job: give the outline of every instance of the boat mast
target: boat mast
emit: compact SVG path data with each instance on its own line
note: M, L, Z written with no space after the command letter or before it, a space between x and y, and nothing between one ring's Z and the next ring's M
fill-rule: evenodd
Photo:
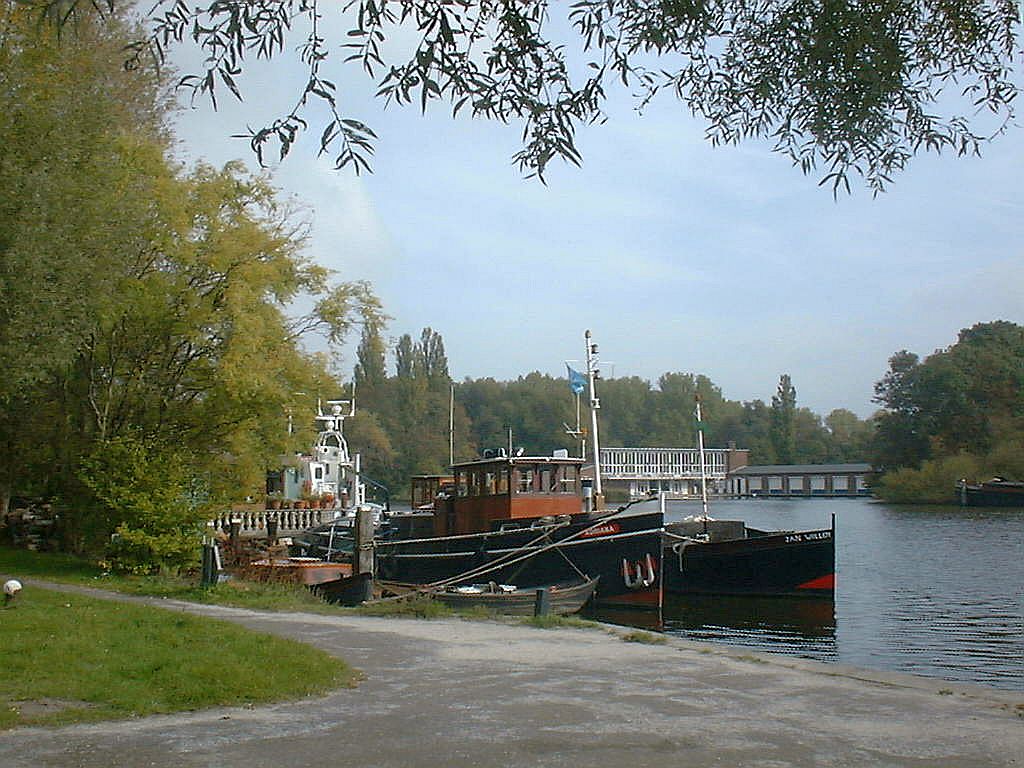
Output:
M597 411L601 407L595 392L595 380L597 376L597 354L598 348L596 344L591 342L591 330L585 330L587 376L589 389L591 418L592 440L591 439L594 465L594 492L596 497L602 497L600 454Z
M695 412L698 441L699 461L701 480L701 491L703 531L707 535L708 512L706 470L704 444L703 428L700 395L697 395Z
M449 453L450 455L449 466L454 465L454 381L450 385L449 416Z

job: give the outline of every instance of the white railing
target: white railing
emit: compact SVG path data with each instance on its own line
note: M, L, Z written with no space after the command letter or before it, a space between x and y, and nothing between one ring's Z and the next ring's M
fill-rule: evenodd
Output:
M239 532L245 536L266 536L267 521L276 520L278 524L277 536L288 536L328 522L334 517L334 510L327 509L289 508L290 509L249 511L225 512L211 521L211 526L230 534L232 520L240 523Z
M699 479L701 474L700 454L697 449L661 448L601 448L601 472L607 479L633 479L648 478L671 479ZM728 449L704 449L707 478L725 478L727 471Z

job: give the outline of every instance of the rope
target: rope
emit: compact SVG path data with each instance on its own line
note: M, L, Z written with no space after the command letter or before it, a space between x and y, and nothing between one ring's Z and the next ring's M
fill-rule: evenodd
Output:
M470 570L461 574L424 585L410 594L424 594L436 591L464 580L481 576L507 566L523 561L541 554L553 548L557 549L569 542L577 539L591 531L624 514L625 509L618 511L595 522L591 525L557 542L553 542L532 552L517 556L516 552L522 552L550 535L551 531L547 531L539 537L520 548L497 560ZM388 600L403 599L411 595L403 595L393 598L384 598ZM569 523L563 523L554 528L561 527ZM581 573L584 578L588 577Z

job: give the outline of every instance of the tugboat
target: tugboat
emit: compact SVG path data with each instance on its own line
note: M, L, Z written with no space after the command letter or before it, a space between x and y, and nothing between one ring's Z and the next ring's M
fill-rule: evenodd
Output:
M513 450L510 440L509 449L493 449L483 458L451 465L451 482L442 484L431 508L409 515L397 515L390 520L402 528L383 527L374 543L377 579L438 589L453 585L487 581L515 585L521 589L598 578L594 600L598 603L657 607L660 597L659 565L663 524L663 507L632 503L615 510L604 510L598 464L592 483L581 478L583 457L570 457L564 448L549 456L525 456L521 448ZM596 427L598 401L594 388L597 348L586 331L587 370L595 456L599 455ZM417 526L410 523L413 517L423 518Z

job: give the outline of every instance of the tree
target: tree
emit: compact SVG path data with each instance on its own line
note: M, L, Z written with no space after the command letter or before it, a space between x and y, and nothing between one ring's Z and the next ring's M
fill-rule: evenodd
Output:
M67 544L77 550L109 549L115 531L138 552L169 562L197 542L190 535L206 503L234 501L259 491L281 452L295 448L283 426L296 391L319 392L331 379L326 358L303 352L302 341L313 333L338 342L357 324L375 325L383 321L379 303L366 283L339 283L302 254L306 225L278 200L270 183L232 163L220 170L202 164L187 174L171 158L164 122L169 116L151 73L127 73L122 68L126 29L116 18L103 25L82 15L74 35L61 42L45 29L41 35L24 4L8 3L0 7L0 138L6 147L0 165L0 361L7 370L0 380L0 501L13 494L42 494L57 501ZM312 299L312 310L300 313L293 307L298 297Z
M783 374L780 378L776 395L772 396L771 413L771 439L775 452L777 462L784 464L790 464L795 461L796 453L796 391L788 374Z
M822 183L848 188L848 174L860 174L876 193L922 149L975 155L990 135L1001 133L1014 120L1015 69L1020 57L1015 35L1019 14L1014 0L922 4L908 0L869 4L830 0L752 3L748 0L722 0L709 4L682 1L578 0L556 21L547 0L435 2L431 0L352 0L342 21L351 27L342 49L345 61L376 81L379 95L389 103L426 105L442 100L477 117L522 122L524 146L513 158L520 168L541 178L552 159L581 163L574 136L578 126L602 121L606 91L616 80L634 91L641 108L664 91L677 96L692 113L704 119L711 143L736 143L745 138L767 138L805 173L823 169ZM241 76L249 57L268 59L296 49L306 72L292 108L265 126L250 129L250 143L260 156L273 145L282 157L305 128L315 101L326 105L328 117L321 133L322 150L333 153L337 166L367 170L375 136L370 126L341 112L338 70L328 71L337 41L326 38L323 5L317 0L242 1L200 0L194 4L161 0L150 14L149 34L134 45L135 62L150 56L163 60L172 46L191 43L204 52L203 70L182 78L182 87L214 101L222 90L242 98ZM53 18L63 20L96 0L30 0ZM392 45L394 37L417 41L412 46Z
M1019 439L1024 429L1024 328L1006 321L996 321L961 330L956 343L948 348L936 351L922 362L917 355L903 350L890 358L888 371L875 386L875 401L884 407L878 418L875 444L878 467L886 469L905 467L916 468L926 459L969 453L980 456L1007 442Z
M418 370L418 375L422 375L426 380L429 387L435 389L441 386L446 387L450 382L450 378L443 340L441 334L427 327L422 330L420 342L415 345L414 352L414 365Z
M830 412L824 419L824 425L828 432L829 451L828 462L864 462L870 457L870 445L874 431L874 422L870 420L861 420L854 412L840 408Z
M375 389L383 384L387 377L385 357L386 348L379 329L372 324L365 324L362 329L360 343L357 349L357 363L354 370L354 380L358 390L364 392Z
M399 339L395 346L396 376L400 379L412 379L415 374L415 351L411 336L408 334L403 334Z

